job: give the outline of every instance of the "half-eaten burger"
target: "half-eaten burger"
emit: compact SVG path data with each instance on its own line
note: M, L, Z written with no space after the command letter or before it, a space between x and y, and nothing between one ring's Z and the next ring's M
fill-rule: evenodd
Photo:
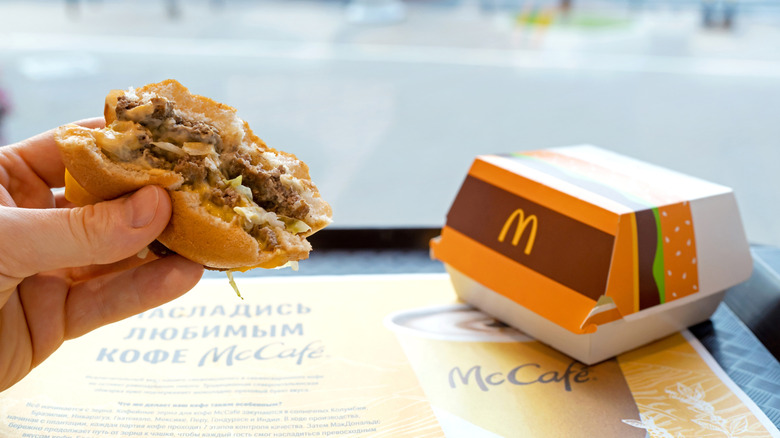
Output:
M305 238L331 223L331 208L321 197L317 188L311 181L307 165L291 154L270 148L253 133L246 122L237 117L235 109L202 96L194 95L174 79L133 89L111 91L107 96L104 111L106 128L90 129L75 125L66 125L56 131L55 138L61 150L66 168L66 198L81 205L115 198L148 185L159 185L170 192L173 212L170 222L158 239L168 249L212 269L232 271L256 268L272 268L307 258L312 246Z

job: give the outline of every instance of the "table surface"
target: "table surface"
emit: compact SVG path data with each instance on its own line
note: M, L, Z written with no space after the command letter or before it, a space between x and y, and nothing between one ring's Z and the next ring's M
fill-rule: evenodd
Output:
M750 280L729 290L724 301L709 320L690 328L691 332L698 338L733 381L748 395L776 426L780 428L780 345L778 319L780 307L780 248L753 245L754 271ZM418 229L413 230L333 230L322 234L314 244L315 249L309 259L301 263L298 272L290 269L270 270L256 270L236 276L295 276L418 273L445 273L442 262L430 259L426 241L438 230ZM216 278L225 276L220 272L206 272L205 277Z

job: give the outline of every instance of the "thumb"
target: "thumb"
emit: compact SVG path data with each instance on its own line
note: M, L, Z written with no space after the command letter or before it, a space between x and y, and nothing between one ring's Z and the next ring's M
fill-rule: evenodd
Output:
M171 213L171 201L166 191L157 186L146 186L128 197L70 209L32 209L0 208L0 276L15 278L19 280L38 273L56 269L116 262L137 253L156 238L163 230L169 221Z

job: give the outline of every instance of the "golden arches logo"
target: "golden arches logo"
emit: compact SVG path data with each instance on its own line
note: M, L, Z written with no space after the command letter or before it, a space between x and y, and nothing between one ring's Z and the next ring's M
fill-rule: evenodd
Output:
M506 236L516 218L517 220L517 226L513 237L511 243L513 246L517 246L521 238L530 223L531 227L524 251L525 255L530 255L536 238L538 223L538 218L534 215L525 216L525 212L521 209L516 209L506 220L498 237L498 242L504 242Z

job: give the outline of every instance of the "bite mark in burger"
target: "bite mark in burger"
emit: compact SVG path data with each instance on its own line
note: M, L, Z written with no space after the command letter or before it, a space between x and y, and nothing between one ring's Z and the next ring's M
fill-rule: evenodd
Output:
M331 209L311 180L307 165L291 154L270 148L253 133L246 122L237 117L235 109L202 96L194 95L176 81L169 80L135 89L111 91L107 96L104 111L106 128L90 129L75 125L62 126L54 133L66 167L66 198L78 204L86 204L118 197L147 185L159 185L170 192L173 212L170 222L158 239L167 248L211 269L232 271L276 267L307 258L312 246L305 238L331 223Z

